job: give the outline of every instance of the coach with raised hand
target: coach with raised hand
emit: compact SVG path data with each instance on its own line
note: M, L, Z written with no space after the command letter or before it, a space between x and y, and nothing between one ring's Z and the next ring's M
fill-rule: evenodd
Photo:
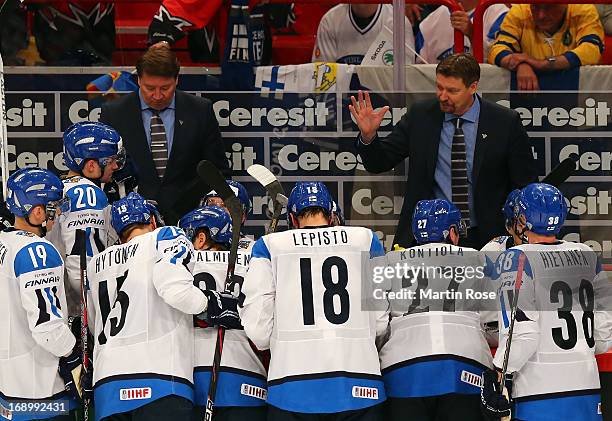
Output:
M414 103L386 138L378 137L377 131L388 107L374 110L367 92L359 92L357 101L353 96L349 109L360 130L357 147L366 169L373 173L387 172L408 157L409 165L405 197L395 236L395 243L405 247L412 245L411 219L415 205L419 200L438 198L453 202L460 209L467 228L460 241L460 245L479 249L493 237L504 233L504 220L501 210L508 193L537 180L535 163L529 145L529 139L518 114L512 110L482 99L476 93L480 76L480 66L469 54L454 54L441 61L436 68L436 98Z

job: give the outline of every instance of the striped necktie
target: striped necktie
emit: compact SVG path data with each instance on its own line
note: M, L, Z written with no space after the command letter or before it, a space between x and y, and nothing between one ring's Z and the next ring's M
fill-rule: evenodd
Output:
M451 154L451 187L452 201L461 212L462 219L465 223L465 227L469 227L470 223L470 214L468 194L468 180L466 154L466 147L464 135L462 128L463 118L457 118L453 120L455 126L455 130L452 141Z
M150 146L155 168L160 179L163 179L168 161L168 147L164 124L160 115L160 110L150 109L153 115L151 119L150 126L151 144Z

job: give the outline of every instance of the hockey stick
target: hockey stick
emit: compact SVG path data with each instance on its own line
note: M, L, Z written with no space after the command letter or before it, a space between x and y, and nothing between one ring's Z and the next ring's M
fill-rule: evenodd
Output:
M197 171L198 175L203 181L211 186L221 197L230 214L232 221L232 241L229 256L225 284L227 289L234 290L232 285L242 222L242 205L217 168L209 161L203 160L198 164ZM225 328L219 327L217 331L217 338L206 405L204 420L211 421L213 416L214 404L223 348Z
M257 181L263 186L273 202L273 213L272 218L267 230L267 233L271 233L276 232L283 206L286 206L288 200L281 184L270 170L263 166L258 164L254 164L247 168L247 172Z
M7 110L5 93L4 70L3 61L0 54L0 101L1 105L0 114L0 166L2 170L2 200L6 200L7 193L8 167L8 142L7 131L6 114ZM5 0L0 9L0 27L3 26L7 18L24 0Z
M547 175L543 178L541 182L546 183L558 188L561 184L567 180L575 170L575 165L578 159L578 154L573 154L566 158L562 161Z
M7 196L8 166L8 140L7 136L6 113L7 108L6 105L3 62L0 54L0 100L1 104L0 117L0 160L2 175L2 200L6 200Z
M86 232L78 228L75 233L76 239L76 243L80 245L79 255L80 259L80 276L81 324L81 333L82 363L85 371L89 371L90 367L89 363L88 348L88 333L87 290L87 251L87 239ZM86 399L83 395L83 421L89 421L89 399Z
M522 278L524 267L525 255L522 251L518 259L517 274L514 287L514 292L511 305L511 317L507 340L503 360L500 386L502 391L506 390L505 387L509 356L517 310L518 310L518 299L520 290L522 283ZM501 421L509 421L512 417L503 417ZM506 394L506 398L510 401L510 397Z

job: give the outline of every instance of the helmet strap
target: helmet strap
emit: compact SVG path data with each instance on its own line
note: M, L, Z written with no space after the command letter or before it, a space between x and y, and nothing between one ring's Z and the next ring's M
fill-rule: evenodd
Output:
M27 224L31 226L40 230L40 237L45 237L47 232L46 224L48 220L48 218L41 224L32 224L29 219L29 214L24 217L24 218Z

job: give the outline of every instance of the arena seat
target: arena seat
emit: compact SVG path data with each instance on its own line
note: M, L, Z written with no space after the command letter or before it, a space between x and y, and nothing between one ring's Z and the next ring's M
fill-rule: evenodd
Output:
M315 42L316 35L304 35L281 34L272 36L272 59L274 64L277 65L301 64L311 62L312 54Z
M112 61L114 65L123 66L132 66L147 48L147 36L148 26L152 17L158 10L161 0L156 1L138 2L131 3L125 2L116 2L115 6L116 40L116 48L114 52ZM182 65L197 65L192 63L188 52L187 43L187 38L185 37L176 43L174 49Z
M607 65L611 65L612 63L612 36L606 36L604 41L605 47L604 52L602 58L602 64Z

